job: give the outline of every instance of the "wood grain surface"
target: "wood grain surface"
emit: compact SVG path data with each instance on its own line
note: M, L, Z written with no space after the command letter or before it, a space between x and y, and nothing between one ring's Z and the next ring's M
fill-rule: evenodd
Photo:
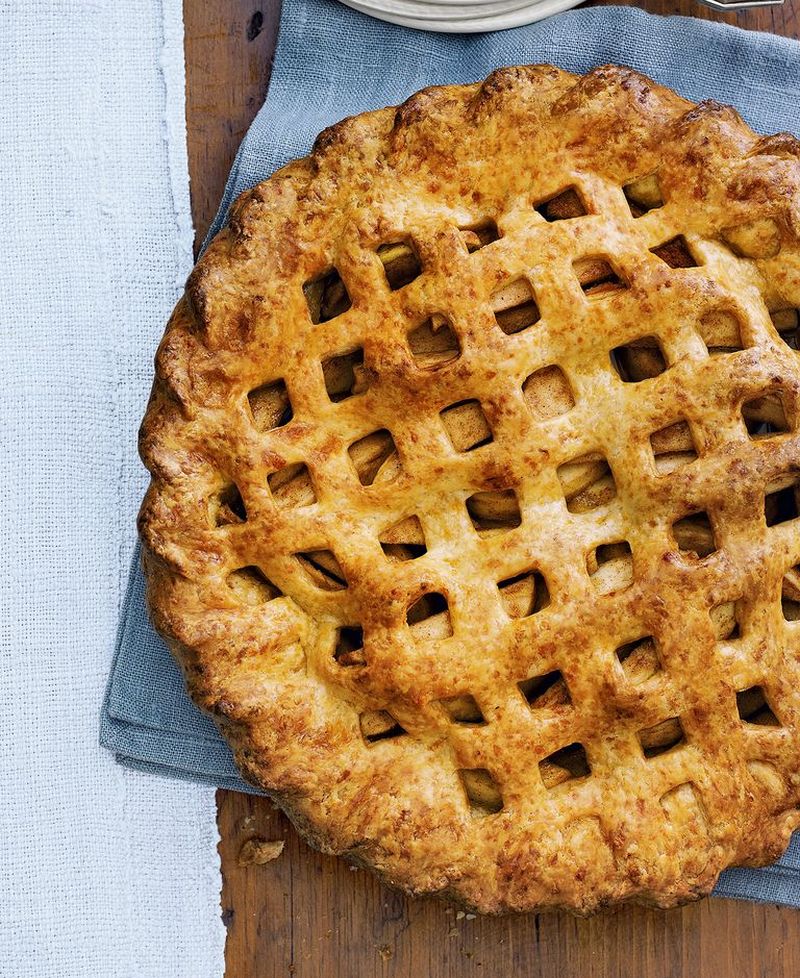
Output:
M184 0L186 76L186 109L191 201L195 227L195 252L199 248L218 207L235 154L253 118L263 103L267 89L277 37L281 0Z
M668 912L629 908L583 921L560 913L496 919L470 918L434 900L408 900L378 883L371 875L311 850L298 837L285 818L266 800L220 790L217 795L222 875L221 911L228 931L225 978L513 978L800 978L800 912L772 906L713 899ZM187 121L192 204L198 243L214 216L235 152L266 92L278 28L280 0L184 0L187 83ZM689 0L646 0L640 5L654 13L692 15L800 39L800 0L789 0L781 7L720 15ZM266 865L242 864L242 845L253 839L285 841L284 853Z

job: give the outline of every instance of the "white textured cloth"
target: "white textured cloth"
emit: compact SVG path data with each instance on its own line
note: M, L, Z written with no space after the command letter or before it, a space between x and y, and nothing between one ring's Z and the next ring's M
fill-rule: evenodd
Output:
M98 746L97 720L112 653L122 591L134 543L134 518L145 477L136 455L136 431L150 385L152 353L191 263L191 234L185 142L181 0L0 0L0 155L2 159L0 291L0 513L0 784L0 976L13 978L222 978L224 933L219 917L219 874L213 789L127 770Z

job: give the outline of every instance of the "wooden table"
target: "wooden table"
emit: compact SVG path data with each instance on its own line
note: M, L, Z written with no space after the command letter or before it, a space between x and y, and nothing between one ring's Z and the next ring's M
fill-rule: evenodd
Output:
M507 978L797 978L800 974L800 915L795 910L712 899L666 913L632 908L582 921L563 914L540 914L510 919L468 919L434 900L409 900L377 883L373 876L310 850L268 801L221 790L217 794L222 868L222 917L228 929L226 978ZM198 242L215 213L235 151L266 93L277 32L280 0L184 0L187 77L187 117L192 203ZM800 0L788 0L783 7L720 15L689 0L646 0L640 5L654 13L693 15L800 38ZM286 840L283 855L267 865L238 865L242 843L255 837Z

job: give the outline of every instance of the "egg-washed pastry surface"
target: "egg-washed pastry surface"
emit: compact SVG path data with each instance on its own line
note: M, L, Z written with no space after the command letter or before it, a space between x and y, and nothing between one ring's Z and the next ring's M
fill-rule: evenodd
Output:
M800 298L800 144L788 134L759 138L726 106L690 103L628 69L604 66L581 78L548 66L499 69L481 84L425 89L400 106L347 119L320 135L311 153L244 194L194 270L161 344L140 447L153 479L139 517L152 619L182 664L192 698L214 715L245 777L271 794L315 847L341 854L412 893L438 893L486 913L562 906L579 912L630 899L667 906L709 892L723 868L774 861L800 821L800 361L797 347Z

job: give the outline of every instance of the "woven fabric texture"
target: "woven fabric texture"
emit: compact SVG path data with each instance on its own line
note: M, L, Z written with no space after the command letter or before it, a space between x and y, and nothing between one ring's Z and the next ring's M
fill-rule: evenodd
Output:
M51 1L37 4L0 2L2 175L0 219L4 244L0 284L0 425L2 429L0 625L0 784L0 975L11 978L219 978L223 971L224 928L219 917L220 882L213 789L126 770L98 746L97 717L104 694L134 543L134 517L146 481L136 454L136 430L151 385L150 355L190 267L192 239L184 124L183 32L181 0Z
M221 226L232 199L289 160L307 153L317 133L343 116L399 102L426 85L478 81L498 66L546 61L579 73L609 61L632 66L694 101L710 97L736 106L753 129L765 133L784 130L800 133L800 44L770 35L754 33L689 18L660 18L633 8L609 7L567 12L540 23L500 33L459 36L428 34L377 22L330 0L284 0L279 43L268 97L239 150L212 233ZM250 790L237 776L230 753L213 726L187 699L178 669L147 621L141 572L134 563L120 629L118 650L102 720L102 740L123 762L243 790ZM779 865L762 870L732 870L723 875L716 894L800 905L800 833Z

